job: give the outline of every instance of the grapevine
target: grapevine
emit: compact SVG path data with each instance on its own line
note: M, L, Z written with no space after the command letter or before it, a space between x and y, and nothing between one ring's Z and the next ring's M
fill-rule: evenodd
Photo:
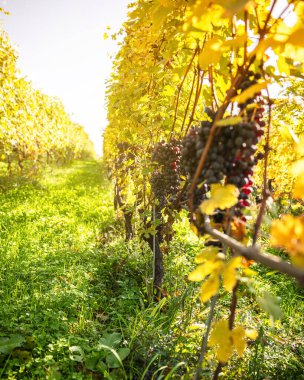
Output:
M303 269L265 253L256 244L267 202L264 196L259 211L252 195L254 188L262 184L272 183L268 175L268 156L271 152L271 139L273 135L271 112L274 106L269 94L268 84L272 81L281 81L287 71L301 78L303 69L302 61L303 47L300 38L303 20L303 4L298 1L282 10L279 17L274 17L275 0L269 7L263 3L214 1L210 2L196 1L188 3L167 0L135 3L125 28L126 36L114 66L114 75L109 94L109 124L105 132L105 155L111 164L111 149L117 140L132 143L139 141L148 148L137 154L137 165L129 172L132 179L126 186L132 183L143 196L137 199L138 211L145 208L150 215L155 207L160 218L170 210L178 211L186 209L194 231L200 237L217 239L206 241L204 250L196 259L198 266L189 276L189 280L201 282L200 298L203 303L218 295L222 283L225 290L232 293L228 325L218 322L213 329L211 346L219 346L217 352L222 352L221 343L213 337L219 327L232 338L225 342L226 350L232 353L235 345L242 344L239 354L245 349L245 328L234 325L238 302L240 281L244 279L244 268L254 260L273 269L294 277L303 284ZM278 223L274 225L274 244L288 248L294 263L301 263L302 249L292 250L286 239L277 232L282 226ZM299 21L291 28L284 23L285 14L293 9ZM231 355L218 355L220 362L214 373L215 380ZM269 60L269 49L278 59L277 69L282 77L275 75ZM302 199L303 182L296 171L296 197ZM303 224L301 219L288 219L290 231ZM254 226L249 223L255 212L258 216ZM172 142L178 140L178 150L174 151ZM144 181L149 178L150 188ZM250 261L244 263L240 256ZM211 317L209 322L209 332L212 322ZM138 176L139 171L146 175ZM252 245L250 239L254 233Z
M62 104L58 99L48 96L33 88L30 82L21 77L16 67L17 55L12 48L8 36L1 30L0 37L1 56L0 60L1 76L0 80L1 88L0 93L1 97L0 112L0 153L1 161L6 162L10 171L17 165L22 170L27 162L35 171L40 164L47 162L65 163L75 159L93 156L93 145L83 128L79 125L71 121Z

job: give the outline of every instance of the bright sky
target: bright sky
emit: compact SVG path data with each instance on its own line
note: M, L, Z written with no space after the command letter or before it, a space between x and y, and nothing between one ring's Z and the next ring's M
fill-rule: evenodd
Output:
M8 16L0 15L4 28L8 33L11 41L19 53L18 65L22 74L33 83L34 87L49 95L57 96L62 100L68 113L72 116L72 120L84 126L95 146L97 153L101 154L102 146L101 134L107 123L105 103L105 82L111 71L111 57L117 49L116 42L111 39L104 40L103 36L107 26L112 26L109 33L118 31L122 24L127 18L127 5L131 0L0 0L0 6L12 14Z

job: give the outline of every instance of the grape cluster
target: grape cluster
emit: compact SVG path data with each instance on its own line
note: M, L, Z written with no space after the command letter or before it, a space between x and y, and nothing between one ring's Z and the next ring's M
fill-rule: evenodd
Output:
M203 170L200 174L198 182L200 186L195 190L194 199L194 203L197 207L205 198L205 194L209 191L209 185L211 184L220 182L224 178L225 172L225 145L218 133L214 138L212 146L210 148L204 164ZM207 113L210 119L211 120L202 121L200 128L192 128L182 142L181 160L182 166L182 170L192 179L194 175L200 159L201 155L205 148L206 144L215 115L211 110L207 109Z
M250 205L249 197L252 191L253 179L252 181L253 169L259 159L264 158L262 153L256 154L257 148L257 144L263 135L265 123L262 119L264 108L264 100L259 92L244 103L239 104L240 114L243 120L238 124L217 129L211 146L209 150L201 173L198 182L198 186L194 195L194 205L197 206L204 200L211 184L220 182L225 178L226 183L233 184L240 189L239 201L235 209L236 215L242 215L241 209ZM182 142L181 160L182 168L191 180L192 179L198 165L201 155L205 148L206 144L215 115L209 108L206 111L209 119L202 122L200 127L192 128ZM244 91L249 87L255 84L261 75L249 71L241 86L241 90ZM216 222L220 222L222 216L220 212L219 214L215 216Z
M114 161L115 165L115 169L125 173L129 171L129 170L133 170L135 166L136 155L137 151L137 147L128 143L129 142L121 142L123 143L118 143L117 146L118 153L116 156Z
M180 185L180 166L181 146L179 141L175 140L171 140L167 143L162 141L156 144L152 153L152 160L155 165L155 170L152 175L151 180L151 185L153 193L158 200L159 206L161 209L166 206L168 198L174 195L179 191Z
M240 190L239 200L235 211L237 215L242 216L241 209L250 206L250 202L249 197L252 192L253 179L252 178L254 166L257 164L258 160L263 159L264 155L261 153L256 154L257 149L257 145L264 133L265 121L264 123L263 116L265 101L259 92L251 98L247 99L245 103L239 103L240 113L243 117L243 122L236 126L231 127L222 133L227 137L227 145L231 147L235 157L229 160L227 174L227 183L231 183L237 186ZM260 74L255 74L249 71L241 86L242 92L256 83L260 78Z

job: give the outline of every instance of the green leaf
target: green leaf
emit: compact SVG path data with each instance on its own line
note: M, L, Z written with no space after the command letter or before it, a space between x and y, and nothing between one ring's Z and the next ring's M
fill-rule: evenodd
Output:
M109 353L106 358L106 361L109 367L112 368L116 368L123 367L123 364L117 351L111 347L101 344L99 345L99 349L103 349L109 352ZM113 360L112 355L117 361L117 363L115 361L115 363L111 362ZM115 366L116 367L110 367L111 363L114 364ZM116 366L116 364L118 363L118 366Z
M106 361L110 369L111 368L117 368L121 367L121 362L129 355L130 351L130 349L128 348L121 348L117 350L117 355L119 356L120 360L120 362L117 357L117 356L113 354L112 352L107 356Z
M119 333L115 332L113 333L107 333L103 334L103 336L100 340L100 342L103 346L104 345L115 348L118 347L122 339L122 335Z
M108 371L108 368L105 362L101 360L100 360L97 365L96 368L98 371L105 375L105 373L109 372Z
M92 371L94 371L96 368L98 361L99 363L100 357L100 353L96 352L95 352L86 358L85 363L85 367Z
M8 337L0 337L0 352L4 354L8 354L17 347L19 347L25 342L25 338L23 336L17 335L12 335Z
M82 363L84 359L84 353L81 347L77 346L71 346L69 349L71 353L70 355L70 359L73 361L79 362Z

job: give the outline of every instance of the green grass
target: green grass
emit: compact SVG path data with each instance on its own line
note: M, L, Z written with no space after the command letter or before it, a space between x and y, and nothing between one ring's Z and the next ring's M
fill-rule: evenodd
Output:
M187 282L187 275L194 266L193 258L202 244L190 231L185 220L176 225L177 233L165 258L165 285L167 296L157 304L151 302L151 254L147 246L136 239L128 243L124 242L122 225L117 221L112 205L113 196L103 168L98 162L75 162L70 167L48 168L37 178L0 176L0 291L0 378L7 379L156 379L191 379L195 369L205 323L210 307L201 305L197 298L198 285ZM303 355L303 302L304 294L292 280L258 266L257 284L249 292L245 285L241 286L236 322L260 330L260 339L247 350L243 358L235 358L223 370L223 379L303 379L304 368ZM255 298L267 290L281 299L282 319L274 323L259 306ZM216 363L213 352L209 350L206 356L203 379L210 379ZM216 311L216 318L226 317L230 296L223 292ZM121 363L116 360L117 352L123 359Z
M27 359L20 368L21 357L7 357L2 354L2 376L12 378L53 378L48 372L56 370L61 378L68 378L75 365L69 358L69 347L83 341L90 347L90 340L97 340L102 335L104 326L100 321L109 306L108 287L102 276L104 264L111 248L102 249L100 240L104 233L111 235L115 229L114 213L111 204L112 196L100 166L93 162L79 163L68 168L52 169L38 182L17 184L0 196L1 207L0 254L1 303L0 314L2 335L19 334L27 341L31 342L32 350L27 351ZM83 378L75 375L70 378Z

